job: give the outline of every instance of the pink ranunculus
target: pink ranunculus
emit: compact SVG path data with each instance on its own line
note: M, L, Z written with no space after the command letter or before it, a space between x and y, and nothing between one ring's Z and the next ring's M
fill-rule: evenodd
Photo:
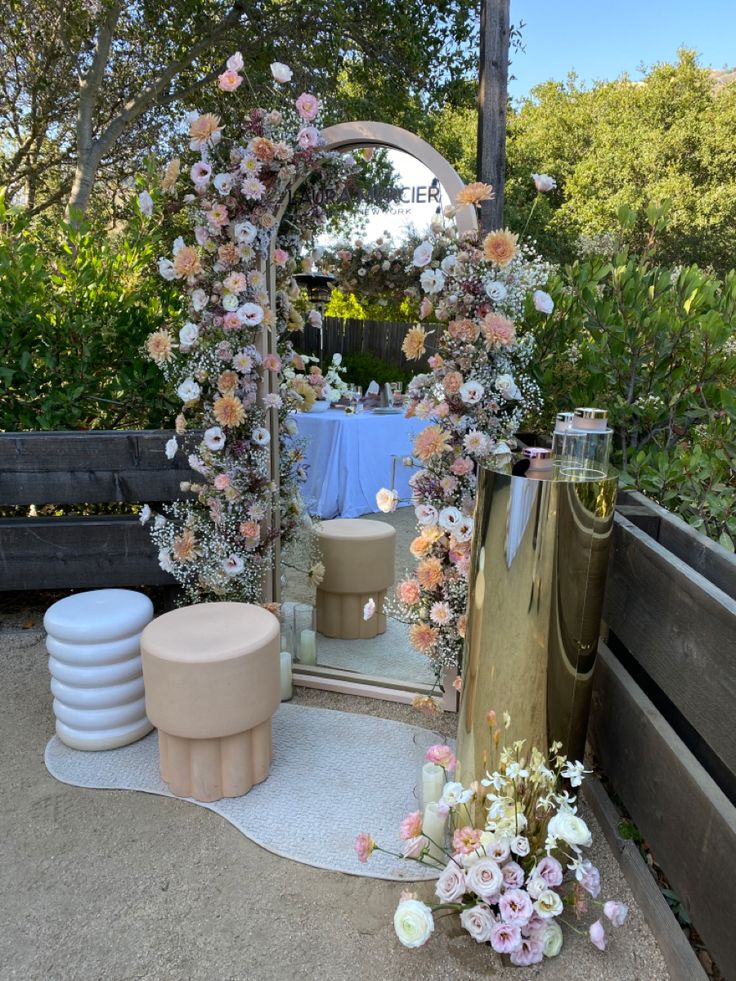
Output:
M531 899L523 889L509 889L499 899L499 909L502 917L505 922L523 926L527 924L534 911Z
M376 843L373 838L369 833L363 832L356 837L355 844L355 850L359 860L362 864L366 862L376 847Z
M285 265L289 258L288 253L284 250L280 248L274 248L273 258L276 265L281 266Z
M433 370L437 370L443 366L444 362L443 358L439 355L431 355L428 359L428 363L429 367Z
M306 121L312 121L318 115L319 109L319 103L316 97L309 93L302 93L295 102L296 108L301 118Z
M463 855L470 854L478 849L480 845L481 831L469 825L462 828L459 828L454 831L452 844L455 850Z
M433 417L438 419L445 418L449 415L449 407L447 402L443 401L437 404L432 413Z
M519 947L511 953L510 957L511 963L517 966L528 966L542 962L544 955L544 949L543 942L536 937L522 937Z
M458 457L453 462L450 468L452 473L458 476L464 476L473 472L474 468L474 464L472 460L466 457Z
M238 330L241 326L241 322L237 313L233 311L234 312L228 312L224 315L222 325L225 330Z
M501 922L497 922L492 929L490 938L491 946L496 952L504 954L510 954L519 948L522 940L520 927Z
M421 834L422 824L422 813L420 809L409 814L400 824L400 836L402 840L407 840Z
M241 85L243 78L235 71L231 69L228 69L218 76L218 85L221 90L227 92L233 92Z
M264 355L263 364L264 369L275 372L279 372L282 367L282 363L281 359L278 355L271 353Z
M614 927L618 927L622 926L626 919L628 912L628 905L617 901L609 901L604 904L603 913L609 919Z
M537 865L534 874L543 879L548 887L553 888L562 884L563 878L563 870L562 866L558 860L550 856L545 856Z
M403 857L409 859L418 859L421 854L430 844L427 838L424 835L420 834L407 840L402 850Z
M599 950L604 951L606 947L606 937L604 928L600 920L596 920L589 928L589 936L591 941Z
M455 768L457 761L454 754L449 746L442 744L436 744L429 747L425 755L425 760L440 766L447 771L451 771Z
M227 474L221 473L215 477L214 481L214 485L217 490L223 490L230 486L231 482L230 478Z

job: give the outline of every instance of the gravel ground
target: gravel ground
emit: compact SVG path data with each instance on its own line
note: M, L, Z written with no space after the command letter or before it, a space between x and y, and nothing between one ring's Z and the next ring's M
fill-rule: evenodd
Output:
M623 899L632 909L625 927L611 934L608 952L600 954L585 937L566 930L564 956L529 969L503 966L487 946L478 946L451 921L441 921L430 944L416 952L400 947L393 932L392 917L401 887L397 884L327 872L294 863L260 849L217 815L187 803L126 791L91 791L58 784L45 771L42 752L54 729L41 618L50 597L5 597L0 604L0 686L4 702L0 717L2 804L0 810L0 907L4 919L0 935L0 979L59 981L184 981L280 981L284 979L442 981L488 977L561 981L664 981L668 976L660 953L592 816L587 814L596 842L591 856L601 869L606 896ZM429 723L407 706L300 689L296 697L303 704L383 716L422 725ZM431 723L446 737L454 735L454 716ZM431 884L417 887L422 899L431 901Z

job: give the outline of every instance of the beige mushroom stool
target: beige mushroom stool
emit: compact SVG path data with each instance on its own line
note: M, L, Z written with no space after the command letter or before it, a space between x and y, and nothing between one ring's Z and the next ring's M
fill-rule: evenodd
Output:
M383 606L387 591L394 582L396 532L392 526L382 522L363 519L335 519L322 522L317 531L319 545L326 574L316 593L316 608L317 630L325 636L346 639L369 639L385 632L386 624ZM372 598L376 604L376 613L368 620L364 619L364 606Z
M241 796L267 777L272 757L271 718L280 703L279 620L268 611L253 605L233 602L204 603L174 610L149 623L141 635L141 649L147 717L159 728L160 774L174 795L205 801Z

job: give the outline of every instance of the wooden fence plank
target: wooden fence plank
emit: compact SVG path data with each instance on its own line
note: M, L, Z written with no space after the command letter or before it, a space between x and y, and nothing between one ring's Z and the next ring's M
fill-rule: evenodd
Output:
M732 774L736 773L736 732L732 720L736 697L736 602L620 515L616 515L603 613L606 624L641 667L709 746L718 761Z
M128 586L170 584L175 580L158 566L157 550L150 538L149 531L133 516L80 517L18 519L0 519L0 591L86 587L93 586Z
M736 932L733 928L731 912L736 902L736 810L607 648L601 644L596 668L589 735L596 756L676 893L687 908L695 926L725 977L733 977L736 971Z
M658 519L659 525L657 539L663 546L734 599L736 599L736 555L729 552L712 539L704 535L689 525L681 518L652 501L639 492L627 491L620 494L619 501L626 507L631 506L639 509L639 514L646 512ZM630 519L639 526L644 527L633 515Z
M169 470L118 471L102 470L81 472L51 473L0 474L0 501L4 504L22 505L99 503L104 502L155 502L168 501L181 497L180 484L182 480L196 480L197 476L192 470Z
M707 981L707 976L695 953L658 886L642 855L632 841L623 839L619 833L620 816L599 780L591 776L582 786L583 796L593 811L606 838L620 865L635 898L656 940L673 981Z

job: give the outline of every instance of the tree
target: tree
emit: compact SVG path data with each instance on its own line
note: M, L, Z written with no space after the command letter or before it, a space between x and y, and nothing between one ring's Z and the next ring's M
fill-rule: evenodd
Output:
M165 150L182 112L206 97L200 90L223 70L225 58L239 48L244 54L251 101L265 99L272 83L268 66L271 61L289 62L298 81L330 99L335 116L366 116L411 125L418 123L445 101L453 102L456 87L473 67L477 31L472 0L342 0L327 5L317 0L179 0L162 5L154 0L38 0L0 0L3 30L0 41L0 125L6 135L0 150L0 180L35 213L65 200L67 208L87 209L97 180L106 193L138 169L146 152ZM226 112L208 93L206 108ZM235 125L237 110L230 110L230 119Z

